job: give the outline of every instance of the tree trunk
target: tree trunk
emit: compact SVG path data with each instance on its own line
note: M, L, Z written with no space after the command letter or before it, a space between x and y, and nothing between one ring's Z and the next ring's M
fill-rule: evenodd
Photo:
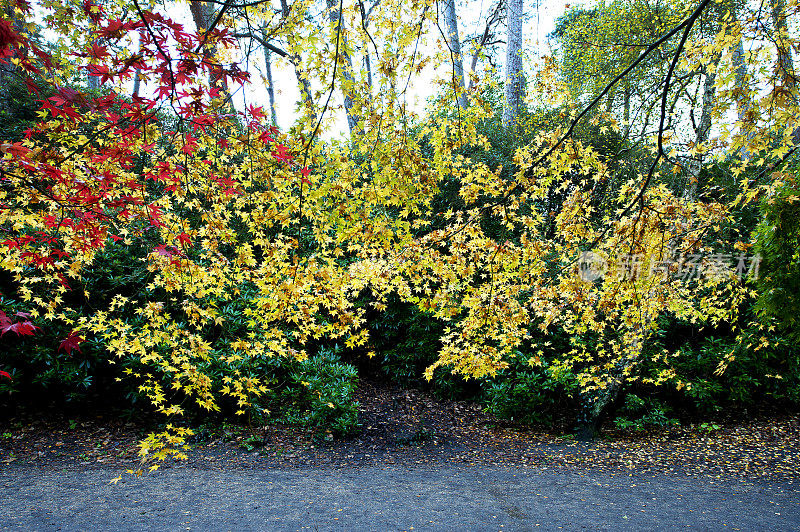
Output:
M782 79L782 84L786 90L792 91L797 81L794 70L791 46L787 41L788 31L786 20L786 7L785 0L770 0L771 13L774 27L776 31L775 41L777 48L777 58L778 60L777 69Z
M683 198L693 201L696 199L700 173L703 165L703 146L708 140L712 124L711 118L715 97L716 68L719 62L719 55L717 55L713 63L705 68L703 90L703 95L701 116L695 131L695 144L700 150L695 157L690 160L689 167L689 182L683 193Z
M617 398L621 389L621 378L616 375L608 388L604 389L595 396L590 396L587 394L581 394L582 404L575 427L573 431L576 439L580 441L588 441L592 440L598 436L600 432L600 427L603 421L608 408Z
M274 126L277 126L277 121L275 101L275 95L273 81L271 61L271 51L264 45L265 74L266 76L268 99L269 97L269 102L271 121ZM265 43L267 42L267 36L265 32L262 32L262 37Z
M623 122L625 126L625 138L627 135L630 130L630 113L631 89L629 80L626 78L624 83L623 98Z
M370 53L369 42L364 42L363 55L364 67L367 77L367 94L368 98L366 103L370 108L370 114L372 111L373 77L371 57ZM380 4L381 0L375 0L369 10L366 10L362 1L358 1L362 23L362 29L368 37L371 43L373 39L369 36L368 29L371 12ZM378 55L377 47L375 51Z
M522 0L508 0L507 17L508 30L506 64L505 95L505 102L502 122L505 127L517 126L525 90L524 84L525 82L522 69L522 23L523 5Z
M87 75L87 84L88 88L92 91L96 91L101 87L100 78L96 76L91 75ZM93 45L101 46L101 44L99 39L93 39ZM101 8L103 5L103 0L99 0L98 4ZM93 24L89 27L93 27L95 29L92 31L96 31L97 27Z
M606 112L610 115L613 109L613 104L616 90L616 86L612 86L608 92L607 96L606 105Z
M444 5L444 12L447 30L447 37L453 69L453 89L457 97L458 104L461 109L466 109L468 105L465 89L462 54L455 5L455 0L445 0Z
M707 71L705 75L703 97L703 103L701 116L696 133L696 144L703 144L708 140L712 123L711 118L715 97L716 68L711 72ZM713 64L716 67L716 62Z
M615 365L605 388L598 390L593 394L581 393L582 404L574 430L575 438L581 440L590 440L597 436L602 422L609 411L609 407L615 403L622 389L626 373L640 361L646 335L651 326L656 314L647 309L641 309L642 315L638 325L621 339L628 345L624 353ZM650 299L642 299L642 301L650 301ZM647 296L655 296L651 293Z
M344 98L344 106L351 137L361 132L361 127L359 123L361 118L355 111L355 100L354 96L355 82L351 57L347 51L347 40L343 25L341 23L341 13L339 9L339 4L334 0L325 0L329 11L329 18L335 30L338 34L339 44L339 58L336 59L342 61L339 69L342 79L341 88ZM334 35L334 39L338 38Z
M794 69L792 53L791 42L787 42L788 34L786 7L785 0L770 0L771 13L775 29L777 34L775 39L778 59L777 70L781 77L782 86L784 91L796 106L798 102L798 95L795 91L797 83L797 76ZM800 145L800 126L792 132L792 138L795 144Z
M288 47L288 58L293 67L301 95L302 106L305 110L306 116L310 118L310 123L316 123L316 115L314 107L314 102L312 97L310 84L301 67L301 59L299 55L295 53L294 42L291 35L287 35ZM287 19L290 13L290 8L286 0L281 0L281 4L282 18Z
M300 57L296 54L291 54L289 59L293 67L300 90L302 102L307 114L312 120L312 122L316 122L313 96L312 98L310 83L300 65Z
M226 105L230 105L230 95L225 78L220 73L221 68L216 59L217 52L216 47L211 43L206 43L203 47L202 61L210 68L209 77L209 84L211 88L219 88L221 92L219 96ZM209 2L201 0L190 0L190 10L197 30L204 35L210 28L216 16L213 5Z
M136 67L134 77L134 82L132 96L135 98L139 96L141 82L140 78L141 74L141 69ZM142 34L140 31L138 42L139 40L138 49L140 54L143 53L143 43Z
M751 107L747 75L747 66L744 60L743 42L740 37L732 54L732 59L735 72L735 83L739 96L737 99L737 117L740 129L740 133L745 135L748 141L754 136L753 125L753 118L750 116L751 112ZM740 153L740 157L742 161L746 161L750 159L750 153L746 142L742 147Z
M613 405L622 390L626 374L640 361L644 343L658 313L656 306L650 307L642 306L657 297L657 285L651 285L646 291L636 312L638 317L630 330L622 334L620 341L623 348L618 360L612 369L606 387L598 390L592 395L582 393L582 407L578 417L574 431L576 438L585 440L594 438L598 433L601 424L608 412L609 406ZM661 282L653 278L652 282L656 283Z
M371 62L368 48L364 55L365 68L367 75L367 83L370 90L371 95L373 85L372 73Z

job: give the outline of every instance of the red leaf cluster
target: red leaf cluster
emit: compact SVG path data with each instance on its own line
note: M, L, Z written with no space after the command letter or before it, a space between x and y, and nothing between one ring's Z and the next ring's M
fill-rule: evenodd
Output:
M36 330L41 329L27 319L31 315L23 312L18 312L14 315L22 319L14 322L2 311L0 311L0 337L9 332L13 332L17 334L17 336L32 336Z
M60 343L59 350L64 352L68 355L72 355L72 351L77 350L80 354L81 350L79 344L84 341L84 338L76 334L76 332L72 331L69 336Z
M9 21L0 18L0 58L8 57L12 56L11 47L21 42L21 38L13 29Z

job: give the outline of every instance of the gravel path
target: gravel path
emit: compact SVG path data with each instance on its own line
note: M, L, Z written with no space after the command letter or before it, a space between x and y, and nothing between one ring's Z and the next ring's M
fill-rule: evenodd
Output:
M475 465L342 467L274 466L261 469L226 469L179 465L139 478L126 474L116 485L109 482L120 470L111 468L66 468L62 470L11 464L0 472L0 530L17 530L481 530L584 529L595 530L690 529L731 530L800 530L800 488L793 484L758 483L664 475L634 476L587 472L556 472L533 467L496 467Z

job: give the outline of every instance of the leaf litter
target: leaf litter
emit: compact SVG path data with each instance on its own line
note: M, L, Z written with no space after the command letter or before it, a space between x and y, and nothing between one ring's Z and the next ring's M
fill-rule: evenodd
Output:
M439 400L427 392L362 380L357 391L361 429L354 437L342 438L290 425L245 426L221 422L219 427L198 429L187 462L164 463L163 467L188 467L248 469L278 466L361 467L386 465L404 466L450 464L521 467L569 471L598 472L614 475L664 474L707 478L775 481L794 484L800 477L800 416L796 413L709 426L690 425L640 432L607 429L602 437L590 442L575 441L566 433L508 422L484 413L480 405L462 401ZM154 427L146 422L125 421L114 415L80 416L53 413L36 419L11 418L0 433L0 464L26 464L46 468L90 467L127 468L137 463L137 441Z

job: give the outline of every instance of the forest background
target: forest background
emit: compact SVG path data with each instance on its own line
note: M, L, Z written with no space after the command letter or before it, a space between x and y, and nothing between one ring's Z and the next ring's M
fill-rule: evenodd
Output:
M550 34L554 53L531 57L522 37L527 9L520 0L505 0L483 9L480 30L473 36L458 21L471 2L201 1L178 3L1 0L0 34L0 395L5 416L36 402L91 401L164 415L165 427L141 441L143 461L181 457L193 422L230 417L249 423L297 422L321 433L352 434L360 427L352 392L360 374L483 403L490 413L530 423L553 423L567 415L576 434L591 438L606 421L632 429L769 408L796 408L800 400L797 320L800 313L800 188L796 153L800 138L800 98L793 55L799 53L797 0L670 2L627 0L569 7ZM277 56L293 70L299 101L280 99L271 72ZM415 82L436 87L424 110L409 103ZM246 101L244 86L267 92L262 107ZM295 120L284 132L276 128L277 116L292 107ZM170 14L187 9L194 26L177 23ZM344 134L323 133L339 124Z

